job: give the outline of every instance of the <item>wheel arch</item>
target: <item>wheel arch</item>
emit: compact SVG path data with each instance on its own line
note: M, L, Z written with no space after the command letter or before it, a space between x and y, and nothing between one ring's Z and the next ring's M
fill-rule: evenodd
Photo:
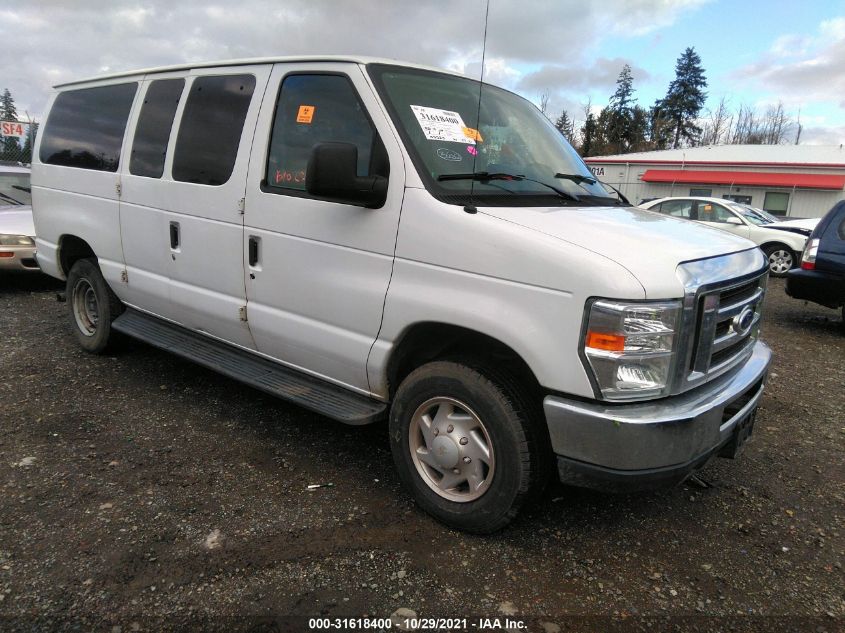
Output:
M84 239L72 234L64 234L60 236L58 243L58 259L61 271L66 276L72 267L74 263L80 259L89 258L98 259L93 249Z
M540 384L527 362L509 345L487 334L468 328L448 323L433 321L425 321L411 324L402 332L388 358L386 366L386 375L389 398L392 398L402 380L416 368L426 363L447 358L473 358L494 363L498 366L506 366L509 372L524 387L540 396L541 390Z
M778 246L790 251L794 254L796 253L800 254L801 251L797 250L785 242L774 239L770 239L759 246L759 248L765 252L770 248Z

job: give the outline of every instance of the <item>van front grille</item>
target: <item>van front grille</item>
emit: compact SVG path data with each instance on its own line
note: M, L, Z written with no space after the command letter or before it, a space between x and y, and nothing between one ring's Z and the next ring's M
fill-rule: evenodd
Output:
M749 281L705 292L699 297L696 322L696 344L690 359L690 373L705 377L713 374L720 373L741 360L750 350L758 334L762 300L764 296L767 276L764 274Z

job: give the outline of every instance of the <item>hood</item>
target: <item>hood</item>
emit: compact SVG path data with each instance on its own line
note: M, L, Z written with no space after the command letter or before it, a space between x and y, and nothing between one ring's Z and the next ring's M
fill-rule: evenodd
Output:
M786 220L771 224L765 225L764 228L773 229L792 232L806 236L809 236L819 222L821 218L816 218L812 219L806 219Z
M597 253L623 266L637 278L645 290L647 298L675 298L683 295L682 285L675 272L679 263L757 248L755 244L748 240L696 222L672 217L634 207L484 207L481 212L540 232Z
M32 208L29 206L8 206L6 207L0 207L0 234L19 235L24 235L35 238L35 230L33 221Z

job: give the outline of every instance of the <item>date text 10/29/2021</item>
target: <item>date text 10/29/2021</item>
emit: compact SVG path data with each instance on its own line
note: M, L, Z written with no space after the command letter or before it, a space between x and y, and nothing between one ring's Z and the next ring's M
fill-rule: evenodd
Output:
M497 617L457 618L398 617L394 616L390 618L310 618L308 624L310 630L326 630L341 631L364 630L382 631L386 630L439 631L504 631L527 630L527 625L523 620Z

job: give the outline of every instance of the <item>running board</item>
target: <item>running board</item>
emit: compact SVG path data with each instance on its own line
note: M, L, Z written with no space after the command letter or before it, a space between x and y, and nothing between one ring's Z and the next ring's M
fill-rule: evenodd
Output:
M229 345L144 313L129 308L114 321L111 326L117 331L177 355L270 394L289 401L302 407L347 424L360 425L371 423L383 416L387 408L385 403L372 399Z

